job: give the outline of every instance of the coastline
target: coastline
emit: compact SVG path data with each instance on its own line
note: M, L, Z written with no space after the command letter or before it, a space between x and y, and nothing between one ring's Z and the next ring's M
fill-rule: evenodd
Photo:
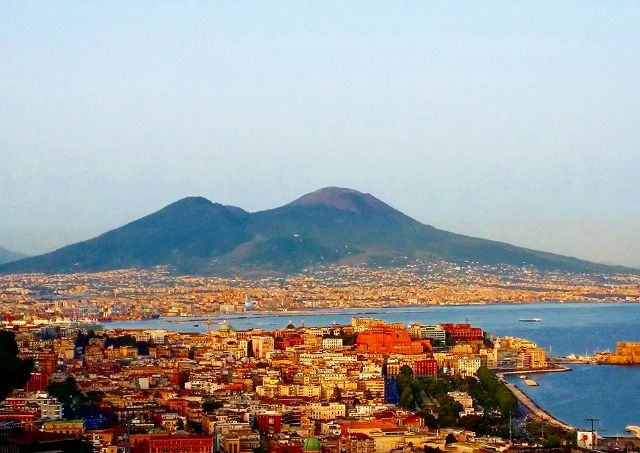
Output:
M576 431L576 428L553 416L539 406L519 388L516 384L513 384L503 381L506 386L514 395L518 400L529 412L534 418L548 423L553 426L557 427L569 432Z
M501 371L497 373L498 377L506 383L506 380L503 379L503 376L508 375L516 375L535 374L539 374L555 372L568 372L572 369L564 366L559 366L559 367L539 369L520 370L506 371Z
M588 305L592 304L603 305L629 305L640 304L638 301L594 300L582 300L578 301L568 300L539 300L537 301L515 301L456 303L419 304L401 304L389 306L381 306L377 307L365 306L331 307L306 308L291 310L259 310L241 312L198 314L187 316L162 316L158 318L132 318L124 320L120 319L99 323L107 326L110 322L145 321L153 321L158 320L171 323L175 323L212 320L213 321L235 319L242 319L268 317L309 316L341 315L350 310L358 311L358 315L371 315L380 314L389 309L417 309L421 312L428 308L459 307L526 305L548 305L581 304Z

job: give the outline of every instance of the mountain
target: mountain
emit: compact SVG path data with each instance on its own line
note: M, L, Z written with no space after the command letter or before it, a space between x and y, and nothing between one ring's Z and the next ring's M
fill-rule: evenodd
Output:
M244 228L249 214L238 208L225 206L211 202L201 197L189 197L167 206L159 211L92 239L64 247L50 253L25 259L0 267L0 272L38 272L51 273L88 272L124 268L144 268L162 264L169 264L181 269L185 272L197 272L201 262L212 256L222 255L229 252L242 243L250 239Z
M20 253L16 252L0 247L0 265L3 264L18 260L25 257L25 255Z
M443 260L462 263L471 261L486 264L530 265L542 270L556 270L576 272L638 272L629 268L599 264L564 256L517 247L509 244L455 234L420 223L372 196L352 189L329 187L313 192L279 208L249 214L240 208L213 203L201 197L185 198L143 218L89 240L64 247L48 254L24 259L0 266L0 272L31 272L60 273L171 265L180 273L221 274L259 274L267 272L293 273L311 265L332 263L382 265L400 265L417 258L425 260Z

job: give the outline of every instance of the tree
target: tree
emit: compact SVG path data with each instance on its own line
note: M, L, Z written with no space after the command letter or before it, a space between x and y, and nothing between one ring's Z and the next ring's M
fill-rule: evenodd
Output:
M63 406L63 411L65 418L69 419L77 416L79 412L86 408L89 403L87 396L82 392L80 391L74 378L70 377L61 382L50 382L47 389L50 395L56 397Z
M202 407L202 408L205 413L212 413L219 409L223 407L223 403L217 400L213 399L208 399L203 402Z
M518 406L518 403L516 398L510 390L502 383L498 379L491 371L484 367L483 367L478 370L477 375L482 386L487 392L497 403L502 414L504 415L515 412Z
M400 397L400 405L405 408L410 408L414 400L414 396L412 391L410 387L408 386L403 389L403 390Z
M183 418L178 418L176 424L176 430L179 431L183 431L185 428L184 421L181 419Z
M427 414L423 416L423 420L424 420L426 426L431 429L435 429L439 428L439 424L438 420L434 415L430 414Z
M554 434L551 434L544 440L543 445L544 447L553 448L558 447L561 445L561 441L560 437Z
M446 445L457 442L457 440L454 434L452 433L448 433L445 439L445 443Z
M18 348L14 332L4 331L0 331L0 401L2 401L10 394L13 389L20 388L28 382L34 367L34 360L18 358Z
M400 374L407 377L412 378L413 376L413 370L410 366L406 365L403 365L400 369Z

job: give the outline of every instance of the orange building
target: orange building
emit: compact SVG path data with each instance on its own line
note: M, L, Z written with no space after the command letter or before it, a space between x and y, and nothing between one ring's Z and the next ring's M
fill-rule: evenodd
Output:
M151 434L144 434L142 435L131 435L131 442L134 453L161 453L168 452L201 453L213 453L213 437L200 435L173 435Z
M405 329L401 327L392 325L375 325L369 330L359 333L356 342L357 350L362 352L384 354L419 354L423 353L423 346L421 342L417 341L412 341Z

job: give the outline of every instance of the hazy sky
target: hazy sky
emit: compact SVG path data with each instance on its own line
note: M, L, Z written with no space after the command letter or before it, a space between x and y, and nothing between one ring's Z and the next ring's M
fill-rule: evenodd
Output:
M28 253L42 252L89 237L156 210L184 196L197 195L252 211L278 206L319 187L335 185L367 191L421 221L445 229L599 261L640 266L640 1L425 2L267 1L80 2L0 1L0 245Z

